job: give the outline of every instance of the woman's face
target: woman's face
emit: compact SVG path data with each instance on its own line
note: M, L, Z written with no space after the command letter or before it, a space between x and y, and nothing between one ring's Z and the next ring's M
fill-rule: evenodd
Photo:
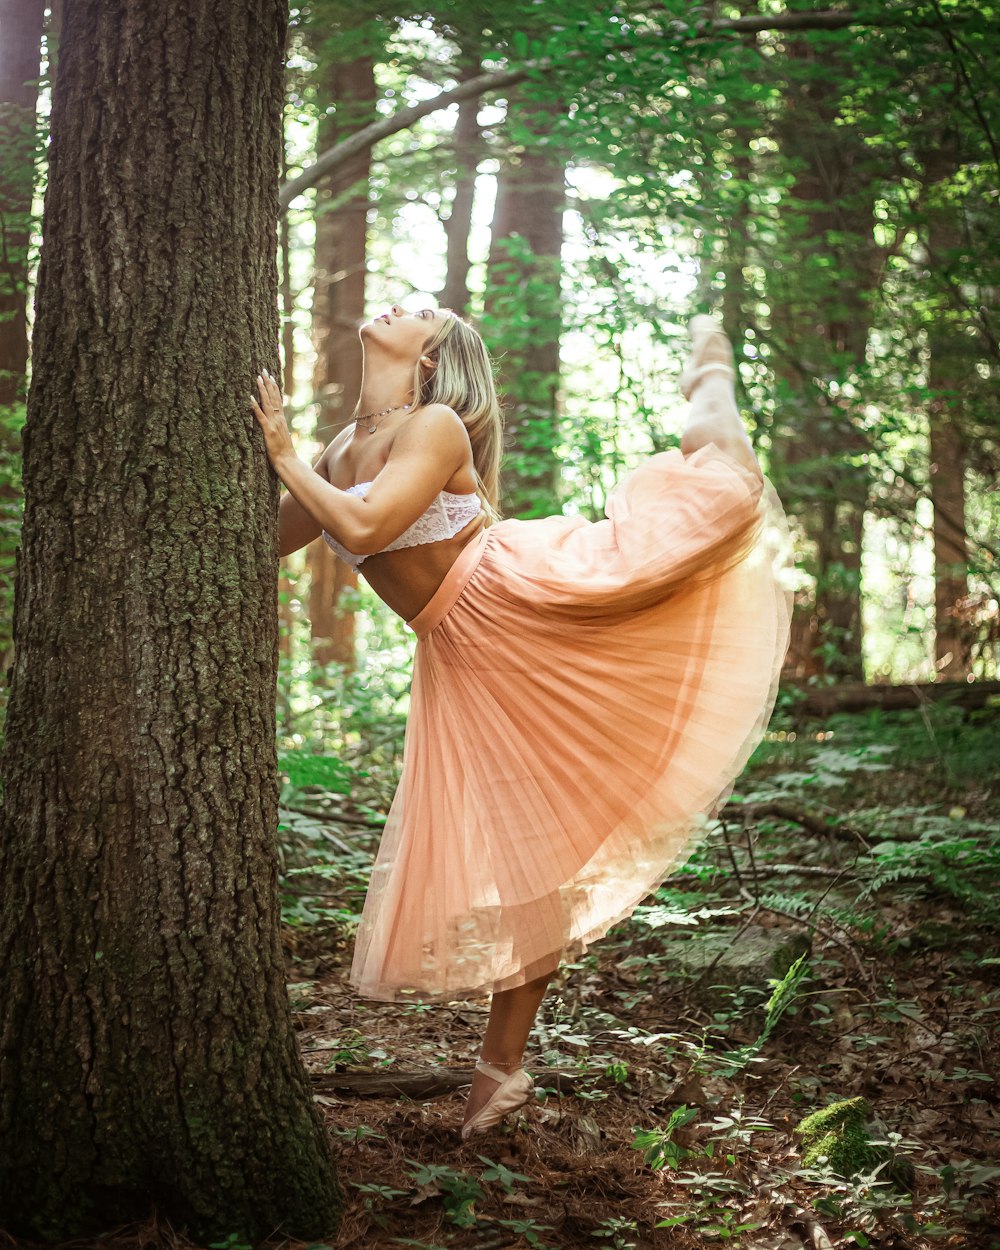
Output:
M365 349L375 348L395 359L416 363L426 344L443 320L451 314L441 310L427 309L409 312L396 304L388 311L361 326L360 333Z

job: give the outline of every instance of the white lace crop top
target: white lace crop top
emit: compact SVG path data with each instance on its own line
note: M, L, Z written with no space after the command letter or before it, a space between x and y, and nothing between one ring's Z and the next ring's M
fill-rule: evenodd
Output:
M482 507L478 493L462 494L441 491L428 508L406 531L381 550L385 552L451 538L478 515ZM322 536L335 553L355 570L368 556L350 552L324 530ZM374 482L362 482L347 488L347 493L365 496Z

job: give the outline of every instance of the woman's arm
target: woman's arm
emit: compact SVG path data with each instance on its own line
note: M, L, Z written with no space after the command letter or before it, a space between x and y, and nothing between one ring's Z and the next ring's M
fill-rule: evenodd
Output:
M313 525L326 530L349 550L363 556L379 552L412 525L422 515L456 471L471 460L471 449L465 428L457 414L445 405L432 405L414 414L397 434L387 462L374 481L366 497L360 497L334 487L292 452L283 450L271 462L299 506L312 519Z
M279 555L284 557L306 546L319 536L322 528L290 492L286 491L282 494L279 504ZM327 459L332 443L316 458L311 469L325 480L328 480Z

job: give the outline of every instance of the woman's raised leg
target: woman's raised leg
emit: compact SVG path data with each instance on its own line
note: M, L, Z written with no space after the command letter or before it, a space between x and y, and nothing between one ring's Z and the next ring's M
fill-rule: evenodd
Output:
M681 377L681 388L691 405L681 443L681 451L687 456L710 441L760 476L761 471L751 442L745 431L736 403L734 386L735 374L732 347L720 324L712 318L700 315L692 320L691 329L692 345L689 361Z

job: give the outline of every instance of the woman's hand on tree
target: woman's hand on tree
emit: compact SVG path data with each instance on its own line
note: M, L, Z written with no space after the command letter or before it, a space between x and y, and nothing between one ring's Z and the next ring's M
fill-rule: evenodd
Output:
M267 453L272 464L277 471L280 462L296 455L286 420L284 416L281 393L277 384L265 370L257 376L257 384L260 395L260 404L254 398L250 401L253 412L264 434Z

